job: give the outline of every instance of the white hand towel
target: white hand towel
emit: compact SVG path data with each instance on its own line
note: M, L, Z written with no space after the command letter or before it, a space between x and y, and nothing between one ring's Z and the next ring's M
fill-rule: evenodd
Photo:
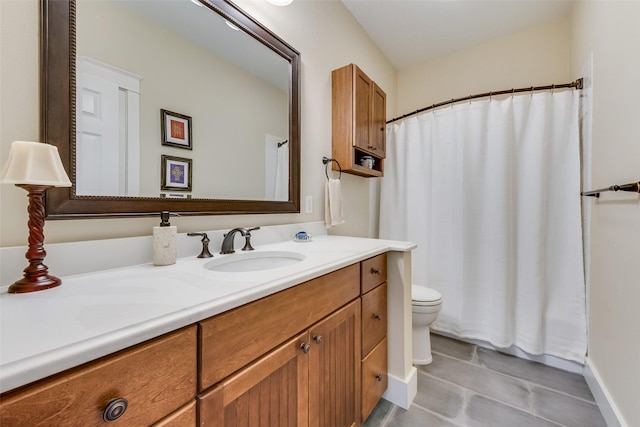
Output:
M341 183L339 179L329 179L326 181L325 192L325 216L326 228L330 228L333 226L339 225L344 223L342 201Z

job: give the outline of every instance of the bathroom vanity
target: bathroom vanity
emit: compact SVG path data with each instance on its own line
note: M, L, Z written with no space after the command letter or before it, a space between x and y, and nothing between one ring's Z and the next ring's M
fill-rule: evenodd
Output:
M295 251L305 258L290 266L254 272L225 273L205 269L207 261L192 257L179 259L176 265L162 268L144 265L66 277L61 287L32 294L1 294L2 323L0 424L4 426L23 425L100 425L113 417L113 425L155 425L162 426L229 425L235 422L270 419L272 425L359 425L382 396L406 408L415 394L415 370L411 366L410 282L404 283L405 268L410 266L410 243L320 235L309 243L279 242L255 247L257 251Z

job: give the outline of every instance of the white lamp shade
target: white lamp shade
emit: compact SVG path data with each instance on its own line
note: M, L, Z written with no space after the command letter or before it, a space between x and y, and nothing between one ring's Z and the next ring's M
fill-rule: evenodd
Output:
M7 162L0 173L0 182L14 184L24 184L39 185L59 187L70 187L71 183L65 171L60 158L57 147L52 145L38 142L18 141L14 141L11 146Z

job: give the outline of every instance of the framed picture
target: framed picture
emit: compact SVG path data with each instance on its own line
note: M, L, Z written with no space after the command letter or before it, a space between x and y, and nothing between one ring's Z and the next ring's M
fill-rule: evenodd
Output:
M188 116L162 109L161 110L161 135L162 145L170 146L192 150L192 118Z
M161 155L161 190L178 191L192 191L192 160L190 159L165 155Z

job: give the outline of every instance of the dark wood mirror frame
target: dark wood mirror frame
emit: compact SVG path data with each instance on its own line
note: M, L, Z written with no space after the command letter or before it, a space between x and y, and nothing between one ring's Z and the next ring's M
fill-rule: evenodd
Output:
M50 188L46 197L46 219L59 219L148 216L167 210L185 215L300 213L300 53L228 0L200 0L203 4L219 14L271 49L291 64L289 122L290 164L289 201L228 200L216 199L182 199L127 197L75 196L75 184L70 188ZM71 180L75 183L75 133L76 83L75 68L76 46L76 0L41 0L41 63L40 68L41 92L41 136L43 141L57 146L65 168L69 172Z

